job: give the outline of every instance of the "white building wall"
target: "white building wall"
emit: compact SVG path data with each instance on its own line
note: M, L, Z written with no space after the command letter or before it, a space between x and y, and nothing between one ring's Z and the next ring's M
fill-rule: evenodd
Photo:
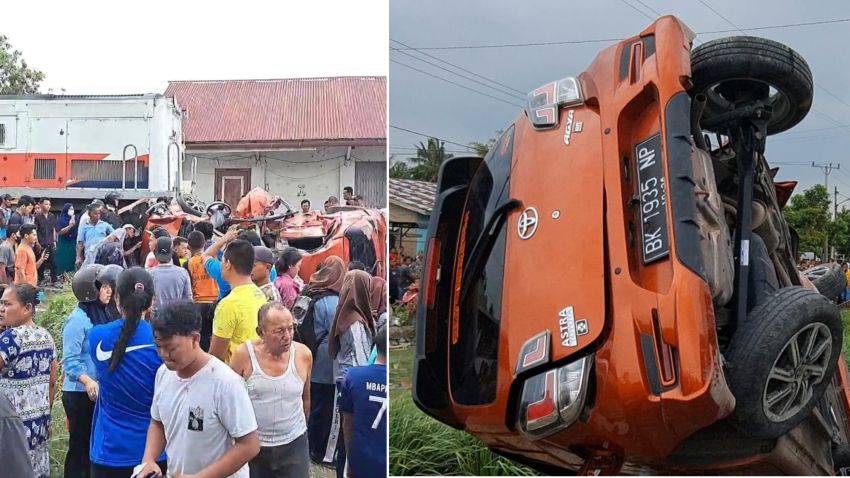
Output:
M385 147L353 147L350 153L350 159L346 161L347 147L314 148L297 150L259 151L244 150L221 152L213 152L194 149L190 143L187 148L183 166L183 179L192 182L193 162L197 159L194 181L194 194L200 199L208 203L214 200L215 168L251 168L251 187L261 187L283 198L297 208L303 199L309 199L313 208L320 211L325 200L332 195L341 199L344 186L355 186L355 161L386 162Z

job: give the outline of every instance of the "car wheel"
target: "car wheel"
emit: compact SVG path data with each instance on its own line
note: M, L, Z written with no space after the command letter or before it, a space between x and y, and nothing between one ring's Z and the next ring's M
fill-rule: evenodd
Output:
M820 293L829 299L834 300L842 295L846 286L846 278L841 266L837 263L828 263L808 269L802 274L813 283Z
M767 125L767 134L775 134L786 130L801 122L811 108L813 97L813 80L809 66L802 56L783 44L763 38L744 36L736 36L709 41L693 49L691 57L693 85L689 92L693 96L701 94L707 97L702 122L732 110L738 104L758 98L767 98L765 102L772 106L772 115Z
M777 438L791 430L807 417L823 394L835 370L842 345L842 326L838 309L823 296L809 289L795 286L777 290L749 313L745 319L739 321L738 328L732 338L725 357L728 365L726 371L728 384L737 402L730 420L741 433L760 438Z
M192 195L185 193L177 194L176 200L178 204L185 213L199 217L203 216L207 206L201 201Z

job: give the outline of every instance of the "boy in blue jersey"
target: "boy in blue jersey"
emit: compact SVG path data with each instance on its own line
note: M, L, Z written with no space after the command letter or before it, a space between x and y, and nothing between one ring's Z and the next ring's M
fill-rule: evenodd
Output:
M156 374L163 362L157 353L152 327L142 316L151 310L154 293L154 286L152 276L142 268L135 267L124 271L119 275L116 286L118 308L121 313L121 318L110 323L93 327L89 332L89 349L99 380L99 392L95 405L91 438L90 456L92 464L91 478L130 477L135 466L142 462L150 418L150 409L153 399ZM157 462L165 469L165 453L158 455Z
M383 325L376 334L375 343L378 353L375 363L364 367L354 367L349 370L339 384L340 392L339 406L342 417L342 423L347 461L347 476L355 478L387 476L387 407L388 409L386 360L387 354L387 328Z

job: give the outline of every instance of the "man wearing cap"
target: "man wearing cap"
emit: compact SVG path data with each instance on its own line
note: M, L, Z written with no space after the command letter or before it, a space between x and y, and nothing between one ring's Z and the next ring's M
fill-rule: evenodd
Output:
M0 196L0 241L4 240L7 236L7 226L11 217L12 211L11 202L12 198L11 194L6 193Z
M255 261L251 277L254 283L263 293L269 302L276 301L281 303L281 295L270 279L271 270L274 265L275 260L273 252L268 248L264 246L254 246L254 251Z
M186 269L174 265L172 260L173 250L172 239L168 237L159 237L156 241L156 247L153 254L160 264L149 270L154 282L154 292L153 309L154 313L169 303L181 300L193 301L190 278Z

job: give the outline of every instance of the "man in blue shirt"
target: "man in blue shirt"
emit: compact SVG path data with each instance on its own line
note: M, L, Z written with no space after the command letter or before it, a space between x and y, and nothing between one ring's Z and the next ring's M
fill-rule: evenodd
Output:
M7 226L11 217L12 212L11 203L12 198L11 194L6 193L0 196L0 240L5 239L7 232Z
M348 476L355 478L387 476L386 440L387 430L387 409L388 405L386 360L387 354L387 329L385 325L376 333L375 342L379 356L373 365L350 368L339 384L340 394L339 406L341 415L347 461ZM339 468L336 473L340 476Z
M225 281L222 274L222 262L220 258L220 254L227 245L238 238L242 239L244 232L240 232L238 226L234 225L229 228L227 232L204 251L202 255L202 259L206 273L217 282L219 293L218 301L229 295L231 289L230 284ZM270 281L273 282L278 277L275 268L271 268L270 273ZM260 243L255 241L250 241L250 238L245 238L254 245L260 245ZM260 238L255 233L254 235L258 239Z
M100 220L102 211L102 206L93 203L87 207L89 218L88 223L80 226L78 231L77 244L77 258L76 265L79 269L83 262L85 257L85 252L89 247L98 243L114 232L114 228L108 223Z

